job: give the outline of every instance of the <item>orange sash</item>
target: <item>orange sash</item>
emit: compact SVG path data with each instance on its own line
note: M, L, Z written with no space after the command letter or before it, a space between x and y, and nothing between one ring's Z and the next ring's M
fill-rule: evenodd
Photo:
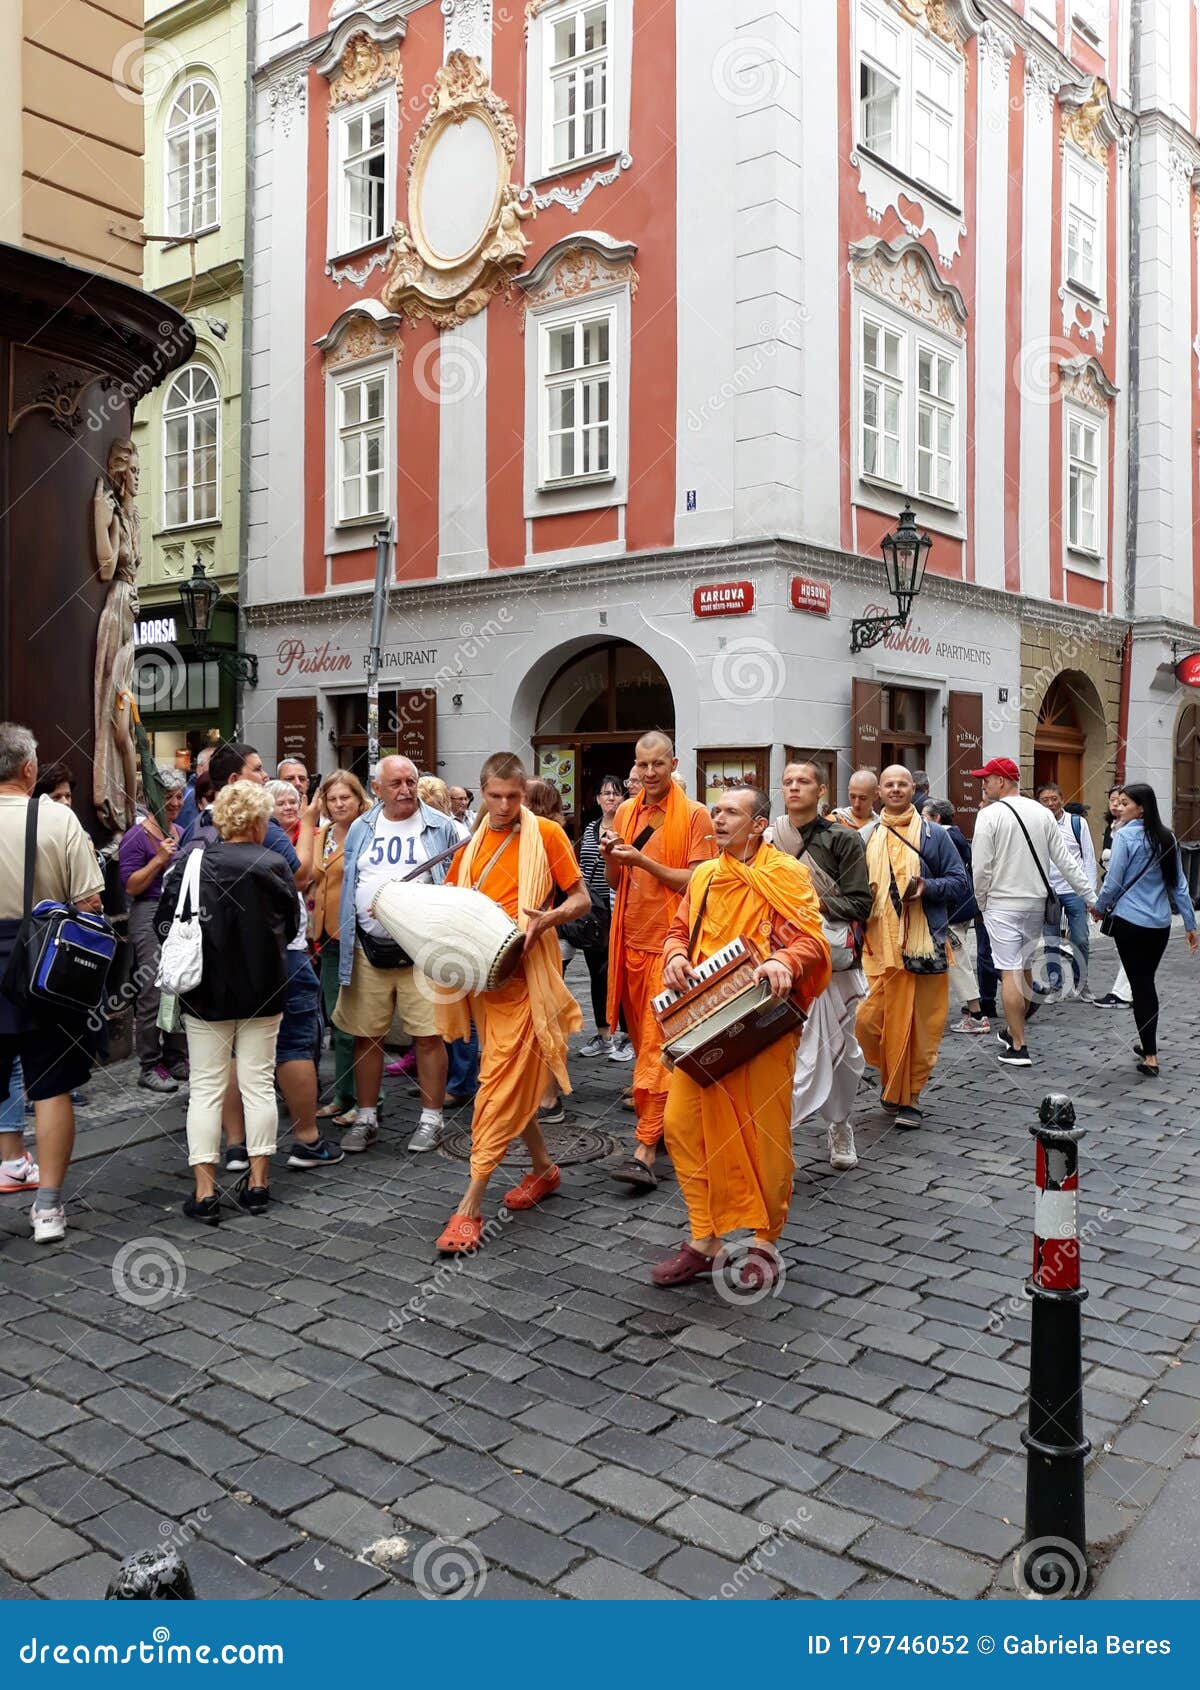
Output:
M625 917L634 870L626 870L613 896L609 940L607 1020L610 1028L618 1027L625 975ZM676 782L672 780L666 801L662 837L661 861L668 867L687 868L690 831L688 800ZM640 792L636 798L623 804L615 819L615 829L625 843L631 844L643 829L644 793ZM672 894L677 903L680 894Z

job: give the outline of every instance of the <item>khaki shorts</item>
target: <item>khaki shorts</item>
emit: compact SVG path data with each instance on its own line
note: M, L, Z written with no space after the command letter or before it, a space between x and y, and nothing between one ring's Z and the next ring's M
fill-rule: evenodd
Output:
M351 984L341 987L333 1015L334 1024L349 1036L382 1040L391 1029L394 1013L409 1037L436 1036L438 1032L435 1008L431 990L416 979L414 968L378 969L369 964L360 946L355 946Z

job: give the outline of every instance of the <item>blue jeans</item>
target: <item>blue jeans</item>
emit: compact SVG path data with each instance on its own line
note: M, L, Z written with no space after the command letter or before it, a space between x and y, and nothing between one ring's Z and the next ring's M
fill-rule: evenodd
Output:
M1075 957L1076 987L1081 994L1086 990L1090 936L1087 908L1082 897L1074 893L1060 894L1060 899L1067 921L1071 946ZM1063 984L1061 967L1060 932L1047 924L1043 931L1046 953L1046 985L1050 991L1059 991Z
M477 1091L480 1060L480 1048L477 1030L472 1019L470 1037L466 1040L447 1042L448 1060L447 1093L466 1099L473 1099Z

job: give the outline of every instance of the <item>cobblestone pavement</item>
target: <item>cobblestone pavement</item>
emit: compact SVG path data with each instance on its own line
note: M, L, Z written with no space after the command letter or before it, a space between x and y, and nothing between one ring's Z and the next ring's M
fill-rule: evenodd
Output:
M1076 1003L1045 1010L1031 1029L1037 1067L1016 1075L995 1065L996 1041L947 1034L921 1132L899 1133L863 1092L858 1169L834 1175L815 1128L801 1146L783 1289L750 1307L731 1307L712 1286L671 1293L648 1284L647 1266L681 1235L682 1205L669 1179L651 1199L626 1197L597 1162L572 1167L543 1211L494 1222L484 1253L463 1267L437 1265L431 1245L466 1176L461 1161L404 1153L416 1099L396 1081L380 1147L323 1175L278 1169L269 1218L232 1217L212 1232L180 1217L187 1179L181 1109L130 1089L127 1069L97 1076L79 1143L66 1247L35 1249L20 1199L0 1198L0 1595L99 1596L120 1557L153 1544L180 1545L202 1597L411 1597L467 1581L480 1598L1008 1596L1023 1511L1022 1410L1028 1363L1028 1308L1020 1294L1030 1257L1033 1145L1027 1131L1045 1091L1070 1091L1088 1133L1082 1152L1085 1304L1089 1532L1097 1564L1111 1555L1195 1437L1200 1389L1200 1272L1194 1119L1200 1060L1195 972L1176 939L1164 970L1163 1082L1133 1073L1131 1015ZM576 1059L572 1120L623 1142L633 1127L618 1101L630 1068ZM1107 985L1110 947L1101 940L1092 978ZM568 976L587 997L579 962Z

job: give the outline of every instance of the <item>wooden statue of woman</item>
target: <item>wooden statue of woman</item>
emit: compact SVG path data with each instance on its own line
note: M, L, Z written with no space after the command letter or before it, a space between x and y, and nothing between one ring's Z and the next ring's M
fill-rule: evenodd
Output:
M139 607L136 580L140 561L140 518L136 503L140 472L138 454L132 441L118 439L110 446L106 476L98 478L93 497L93 517L99 578L111 583L98 624L94 688L95 741L93 795L98 821L115 833L122 833L135 821L137 760L132 721L135 652L134 629Z

